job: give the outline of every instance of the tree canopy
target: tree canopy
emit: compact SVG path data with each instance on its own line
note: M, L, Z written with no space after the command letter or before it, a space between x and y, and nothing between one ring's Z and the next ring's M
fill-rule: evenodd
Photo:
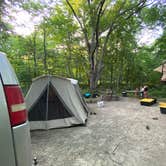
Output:
M79 80L83 88L87 88L94 92L98 88L111 88L117 91L128 88L132 89L142 85L147 84L153 87L160 84L160 74L153 71L155 67L159 66L166 57L165 53L166 49L165 43L166 37L166 5L164 1L132 0L85 0L60 0L55 3L50 0L48 4L41 1L15 1L15 3L8 1L1 1L0 6L0 50L7 54L16 71L21 84L26 92L31 82L32 78L44 74L50 74L74 78ZM33 17L40 16L40 22L35 27L33 32L27 36L17 35L12 28L10 21L5 21L4 17L4 13L10 17L10 13L6 10L8 5L20 10L28 12ZM157 26L162 27L163 33L151 46L142 46L138 44L136 35L145 26L152 29Z

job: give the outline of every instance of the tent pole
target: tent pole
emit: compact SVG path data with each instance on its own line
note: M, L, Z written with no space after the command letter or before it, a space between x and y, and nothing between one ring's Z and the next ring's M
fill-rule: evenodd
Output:
M47 85L47 89L46 102L46 129L48 129L47 120L48 122L48 100L49 94L49 90L50 80Z

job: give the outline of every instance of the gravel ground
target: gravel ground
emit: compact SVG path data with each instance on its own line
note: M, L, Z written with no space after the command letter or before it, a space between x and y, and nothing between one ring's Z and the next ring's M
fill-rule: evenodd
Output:
M119 101L106 102L104 108L97 108L97 104L89 104L90 108L98 114L96 115L90 115L88 122L87 127L83 127L83 126L59 129L54 129L46 131L31 131L33 156L37 157L39 163L38 166L166 166L166 115L160 114L159 107L160 106L156 105L149 107L139 105L139 99L123 98Z

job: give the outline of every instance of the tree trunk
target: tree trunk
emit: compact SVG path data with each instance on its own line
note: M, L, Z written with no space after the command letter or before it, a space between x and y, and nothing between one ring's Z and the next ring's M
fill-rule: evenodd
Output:
M96 54L94 53L96 53L93 46L94 46L94 42L92 41L91 45L90 43L90 48L91 48L89 52L90 62L90 79L89 77L90 85L90 89L92 93L96 90L97 84L96 80L97 82L97 76L98 72L97 74L98 71L96 69L97 66L95 65L97 65L95 61Z
M44 56L44 71L46 75L47 73L47 56L46 43L46 30L44 26L43 31L43 42Z
M90 76L89 80L90 78L90 89L93 93L94 92L97 86L96 83L96 75L94 71L92 69L91 71Z
M119 64L120 62L119 67L119 72L118 85L118 89L117 90L121 89L120 88L121 82L122 84L123 74L123 65L124 67L123 60L123 55L121 59L121 55L120 54L119 61L120 61Z
M36 53L36 32L34 32L33 43L34 44L33 51L34 67L34 77L38 76L37 75L37 66Z
M97 57L98 52L94 52L97 54L94 54L90 57L92 57L90 63L91 66L90 71L90 78L89 76L90 84L90 90L93 92L96 90L98 81L100 78L102 69L103 69L102 63L99 63L96 59L95 61L94 56Z
M69 52L65 55L67 55L66 61L67 60L66 62L67 74L68 75L73 78L74 74L73 76L72 68L72 64L71 66L72 62L71 64L72 58L72 51L71 44L72 42L71 35L68 31L68 37L67 48L67 52Z
M111 87L113 84L113 62L111 65L111 77L110 75L111 79L110 78L111 81Z

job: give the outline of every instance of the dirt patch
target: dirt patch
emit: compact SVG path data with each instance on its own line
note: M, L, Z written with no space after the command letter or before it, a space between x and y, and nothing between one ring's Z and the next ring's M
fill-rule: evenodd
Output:
M165 166L166 160L166 115L160 114L159 107L158 105L149 107L140 105L138 99L123 98L119 101L105 102L104 108L98 108L96 103L94 104L89 104L89 107L97 113L96 115L93 114L89 116L87 127L82 126L60 129L56 129L45 131L36 131L31 133L32 139L32 146L33 156L37 157L39 162L39 166L117 166L121 165L126 166Z

